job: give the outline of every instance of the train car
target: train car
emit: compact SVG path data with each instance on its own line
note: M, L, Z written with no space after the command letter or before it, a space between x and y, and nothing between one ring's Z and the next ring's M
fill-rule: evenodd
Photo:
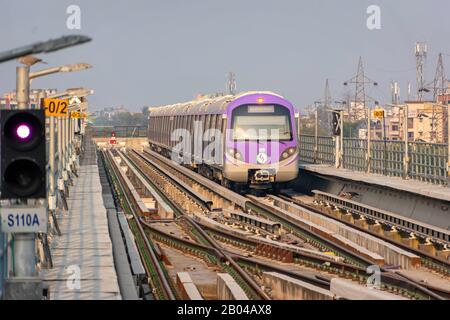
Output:
M148 137L151 149L173 159L179 158L184 164L193 168L198 172L227 186L239 189L250 187L260 189L275 188L296 178L298 173L297 116L291 103L280 95L270 92L245 92L238 95L229 95L206 98L172 105L149 108ZM178 156L173 156L175 150Z

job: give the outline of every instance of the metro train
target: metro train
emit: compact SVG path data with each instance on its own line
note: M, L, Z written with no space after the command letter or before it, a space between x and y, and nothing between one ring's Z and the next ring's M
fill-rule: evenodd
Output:
M261 189L279 189L281 185L296 178L298 173L298 162L299 154L297 140L298 121L293 105L279 94L265 92L246 92L236 95L225 95L200 99L171 105L149 108L148 127L148 141L151 149L167 157L179 161L203 175L237 191L250 188Z

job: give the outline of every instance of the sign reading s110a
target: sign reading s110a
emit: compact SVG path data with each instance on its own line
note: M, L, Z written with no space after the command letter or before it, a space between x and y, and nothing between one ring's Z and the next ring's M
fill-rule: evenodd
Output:
M45 233L47 232L47 213L44 207L32 207L28 208L20 207L15 208L11 207L9 208L0 208L1 223L0 224L2 232L7 233L36 233L40 232Z
M69 114L69 99L58 99L44 98L42 104L45 110L45 116L62 117L67 117Z

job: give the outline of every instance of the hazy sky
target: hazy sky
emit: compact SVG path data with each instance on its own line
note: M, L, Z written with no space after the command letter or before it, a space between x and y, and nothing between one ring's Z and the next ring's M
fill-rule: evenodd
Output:
M366 75L379 82L379 87L367 90L370 95L383 102L390 101L390 80L397 80L401 85L402 97L406 98L406 85L409 80L415 85L415 68L414 45L415 41L426 41L428 45L427 80L432 80L439 51L450 55L450 0L413 1L409 0L307 0L222 0L109 1L105 0L78 1L54 0L27 1L23 0L0 0L0 51L68 34L84 34L94 38L91 43L40 56L52 66L85 61L95 66L92 70L69 74L48 76L33 82L33 88L46 87L62 89L69 87L84 86L95 90L95 95L90 98L90 105L95 108L122 105L138 111L143 105L158 105L190 100L197 94L224 91L227 73L231 70L237 74L237 91L254 90L271 90L283 95L301 108L323 97L325 79L329 78L333 99L339 99L346 90L342 83L356 73L358 57L363 56ZM0 64L0 93L15 89L15 61ZM81 7L81 30L69 30L66 26L67 6L75 4ZM371 30L366 27L367 7L374 4L381 8L381 30ZM37 70L46 66L40 65L32 68ZM450 59L446 54L444 61Z

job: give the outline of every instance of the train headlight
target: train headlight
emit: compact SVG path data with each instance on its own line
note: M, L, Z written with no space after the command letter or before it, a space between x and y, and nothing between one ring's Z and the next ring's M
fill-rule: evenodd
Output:
M281 154L281 160L284 160L288 158L293 155L296 151L296 148L295 147L291 147L287 149Z
M234 158L238 160L241 160L242 158L242 156L240 152L235 149L231 148L229 149L228 150L228 154Z

